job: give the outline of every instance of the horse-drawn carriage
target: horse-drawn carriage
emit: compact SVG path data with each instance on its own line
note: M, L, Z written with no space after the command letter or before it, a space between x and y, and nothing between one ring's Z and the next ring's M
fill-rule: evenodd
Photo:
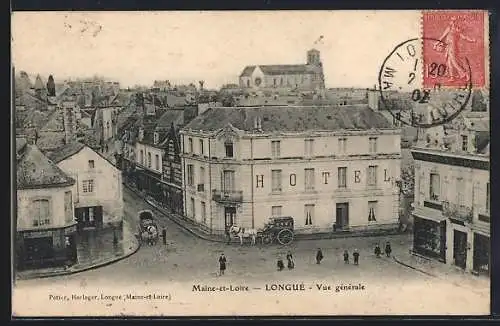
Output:
M247 238L251 239L251 244L255 246L256 238L260 238L263 244L270 244L274 242L277 242L282 245L288 245L294 240L294 221L293 217L272 217L262 230L258 230L251 228L246 228L233 225L229 227L229 236L240 238L240 244L243 244L243 239Z
M159 236L159 230L154 218L153 212L150 210L143 210L138 213L139 219L139 224L138 228L140 240L150 245L154 245L157 243Z
M294 237L294 222L293 217L274 217L270 219L270 220L259 233L263 243L268 244L272 243L276 241L281 245L285 245L289 244L293 241Z

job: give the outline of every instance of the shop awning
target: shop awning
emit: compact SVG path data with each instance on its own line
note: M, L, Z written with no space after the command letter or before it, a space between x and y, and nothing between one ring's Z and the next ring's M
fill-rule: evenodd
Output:
M425 219L432 220L439 223L446 220L447 219L446 217L442 215L442 212L435 209L433 209L425 207L419 207L416 207L412 214L420 218Z

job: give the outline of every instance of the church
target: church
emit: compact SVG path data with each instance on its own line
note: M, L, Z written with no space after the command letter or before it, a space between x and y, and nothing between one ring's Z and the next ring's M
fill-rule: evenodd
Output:
M323 69L320 57L320 53L317 49L312 49L307 52L307 64L273 65L253 65L245 67L239 77L239 84L241 88L257 90L284 90L315 91L325 89Z

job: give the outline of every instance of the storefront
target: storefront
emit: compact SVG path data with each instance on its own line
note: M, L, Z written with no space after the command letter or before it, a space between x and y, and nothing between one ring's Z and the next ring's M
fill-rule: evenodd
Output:
M183 198L182 189L178 186L171 184L166 183L162 181L160 185L162 189L162 205L174 213L181 215L185 214L184 213L183 204Z
M21 270L43 268L72 265L77 262L77 255L75 234L76 232L76 224L65 228L18 231L17 236L17 247L18 269Z
M476 232L474 232L473 245L474 248L473 253L473 270L478 273L481 274L489 275L490 246L490 237Z
M414 228L413 251L418 254L437 259L443 262L446 262L446 220L439 221L425 218L421 216L414 215L413 228Z

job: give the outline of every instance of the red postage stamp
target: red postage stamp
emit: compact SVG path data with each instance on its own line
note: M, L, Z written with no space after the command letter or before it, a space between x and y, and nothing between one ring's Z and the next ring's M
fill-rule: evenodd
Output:
M484 87L486 82L487 49L485 47L485 21L487 17L487 11L469 10L465 11L424 11L422 19L423 39L427 40L423 44L423 83L425 88L432 88L437 86L459 87L467 85L471 82L474 88Z

